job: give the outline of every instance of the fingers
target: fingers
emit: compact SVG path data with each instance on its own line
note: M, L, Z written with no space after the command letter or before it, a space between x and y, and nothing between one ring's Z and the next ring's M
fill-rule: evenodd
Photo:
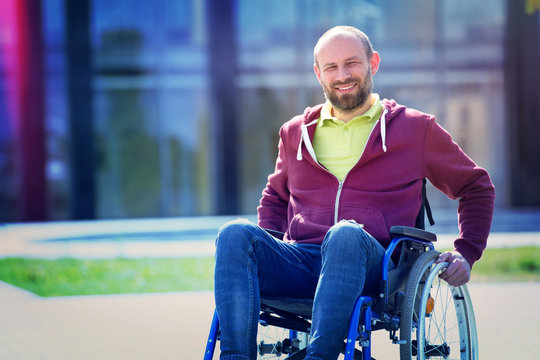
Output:
M460 254L456 252L447 252L440 255L436 262L438 263L443 262L448 262L449 265L444 272L440 274L440 278L446 281L453 286L460 286L465 284L469 281L471 268L467 260Z
M439 263L446 262L451 263L452 259L452 253L450 252L443 252L445 253L441 253L436 260L435 263Z
M469 274L465 268L460 262L454 261L448 267L445 272L442 273L440 277L451 285L454 286L459 286L464 284L469 281Z

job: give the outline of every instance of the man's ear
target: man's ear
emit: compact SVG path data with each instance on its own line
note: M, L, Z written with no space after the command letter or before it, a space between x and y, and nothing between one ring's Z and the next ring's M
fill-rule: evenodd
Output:
M370 64L371 71L372 75L375 75L377 72L379 68L380 62L380 56L378 52L374 51L371 57Z

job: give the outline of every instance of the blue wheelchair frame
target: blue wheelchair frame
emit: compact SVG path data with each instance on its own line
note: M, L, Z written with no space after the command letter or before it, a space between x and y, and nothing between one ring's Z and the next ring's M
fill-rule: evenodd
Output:
M358 298L352 312L349 324L348 334L345 340L345 360L358 359L358 352L355 348L357 340L362 348L362 360L371 360L371 333L376 330L383 329L390 331L390 337L393 343L399 344L400 340L394 334L399 328L400 320L394 309L400 306L391 304L391 296L396 293L389 275L389 268L391 259L398 246L402 247L399 263L395 269L398 275L404 270L400 266L405 253L409 248L419 254L427 251L434 250L435 234L417 228L398 226L394 226L389 230L393 238L384 255L381 274L380 291L378 296L367 296L363 295ZM278 307L265 305L265 299L261 299L261 309L266 309L261 315L260 322L285 328L290 329L290 339L296 339L296 331L309 332L310 326L309 317L305 315L305 309L312 309L312 299L280 299L285 302L291 301L294 309L294 303L298 303L300 307L304 309L304 316L297 316L293 311L283 310ZM215 311L205 351L204 359L209 360L213 358L215 347L219 333L219 319ZM269 315L269 311L280 313L281 317L274 319ZM410 270L413 260L402 265ZM285 359L295 359L304 358L291 355ZM398 282L403 283L407 280L405 274L405 279L401 278Z

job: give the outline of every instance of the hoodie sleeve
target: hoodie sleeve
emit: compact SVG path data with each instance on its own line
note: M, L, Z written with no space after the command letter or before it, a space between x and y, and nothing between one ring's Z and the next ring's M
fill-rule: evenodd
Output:
M288 223L287 213L289 200L288 177L285 144L284 139L285 127L280 128L280 138L278 148L278 155L275 166L274 172L268 177L268 181L262 193L262 197L258 209L258 223L262 228L274 230L284 233L287 229Z
M434 118L430 117L425 137L425 147L424 151L425 161L425 175L434 186L453 199L459 199L458 213L459 236L454 243L455 249L463 255L472 266L481 256L487 242L492 220L495 194L494 187L486 170L477 166L452 139L449 133L436 123Z

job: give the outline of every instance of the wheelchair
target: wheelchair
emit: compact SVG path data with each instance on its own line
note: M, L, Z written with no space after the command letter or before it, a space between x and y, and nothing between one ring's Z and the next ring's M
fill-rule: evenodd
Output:
M434 249L435 234L423 230L424 205L418 217L416 227L394 226L390 229L391 241L384 255L378 294L363 295L358 298L351 314L347 336L343 344L342 354L345 360L371 360L372 332L385 329L388 333L390 341L399 347L400 360L421 359L447 359L478 360L478 347L475 318L471 299L466 286L452 287L437 276L446 270L447 263L434 263L440 253ZM261 298L261 309L257 344L258 350L258 359L282 359L289 360L304 359L310 330L313 299L269 298ZM220 335L218 313L214 314L203 360L211 360ZM391 269L389 265L394 254L399 255L397 266ZM432 220L428 204L428 217Z

